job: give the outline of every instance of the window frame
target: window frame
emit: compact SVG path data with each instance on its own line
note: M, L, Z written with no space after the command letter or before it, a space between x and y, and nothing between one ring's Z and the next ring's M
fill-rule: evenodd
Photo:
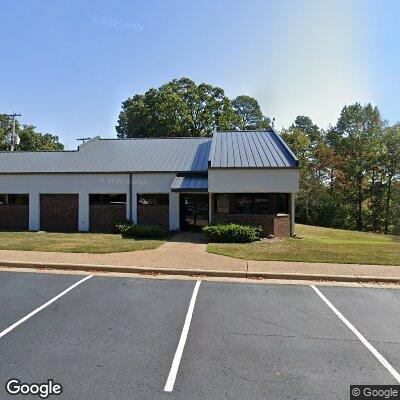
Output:
M89 196L89 205L92 206L106 205L109 206L126 205L127 203L128 197L126 193L90 193ZM125 201L112 201L112 196L123 196L125 197ZM98 196L100 197L100 201L94 201L92 196ZM106 201L107 197L108 195L108 201Z
M0 193L0 206L17 205L22 205L29 206L29 193ZM4 195L4 200L2 199L3 197ZM11 199L12 201L9 200Z
M267 215L276 213L276 209L275 194L273 193L216 193L214 196L214 201L213 205L214 207L214 211L216 214L233 215ZM239 212L235 204L239 196L250 196L250 212ZM265 196L267 200L267 208L266 212L256 212L256 198L261 196ZM218 207L218 196L228 196L228 200L229 204L228 208L228 212L221 212L221 207Z
M136 203L137 207L142 206L144 207L149 206L169 206L169 193L137 193ZM161 202L157 201L157 204L151 203L153 202L149 203L145 204L146 203L140 203L140 197L147 197L145 196L150 197L152 196L160 198L164 196L164 200L166 199L166 201Z

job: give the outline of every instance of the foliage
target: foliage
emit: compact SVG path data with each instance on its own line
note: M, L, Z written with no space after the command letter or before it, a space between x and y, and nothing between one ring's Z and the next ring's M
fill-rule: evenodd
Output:
M57 136L47 133L40 133L36 131L36 127L32 125L22 125L16 120L16 132L20 138L20 144L16 146L15 151L60 151L64 149L64 147ZM12 132L12 122L5 114L0 114L0 151L8 151L10 146L5 143L6 136Z
M259 104L257 100L249 96L242 95L237 97L232 101L233 107L236 113L240 118L240 123L235 127L241 130L267 130L271 128L271 121L268 117L264 116L262 112Z
M206 235L209 242L224 243L244 243L256 241L260 239L262 232L261 227L253 226L249 226L234 224L217 224L215 225L208 225L203 228L203 231Z
M317 127L309 117L299 116L289 128L281 131L282 136L300 160L300 189L296 201L296 217L298 222L329 227L399 234L399 221L400 197L395 195L400 180L400 123L388 128L378 109L370 104L363 105L356 103L344 107L336 124L325 131Z
M119 220L114 225L114 231L121 234L125 237L139 239L166 239L167 232L162 228L158 226L152 225L137 224L133 224L129 221L123 220Z
M227 97L222 89L206 83L197 84L188 78L182 78L173 80L156 89L150 89L144 94L136 94L124 101L121 110L116 128L118 137L123 138L158 137L174 137L191 136L196 137L211 136L214 130L245 129L270 129L270 119L263 115L257 100L248 96L239 96L232 101Z
M167 233L164 229L158 226L148 225L134 224L129 227L125 233L125 236L137 239L164 239Z
M222 89L208 84L202 83L198 85L193 81L187 78L173 80L156 89L150 89L143 95L137 94L123 102L116 129L119 138L134 137L153 137L210 136L215 128L220 130L229 129L240 121L232 106L232 102L226 97Z
M114 222L113 227L113 232L116 233L122 234L126 234L126 233L132 224L129 220L123 219L122 219Z

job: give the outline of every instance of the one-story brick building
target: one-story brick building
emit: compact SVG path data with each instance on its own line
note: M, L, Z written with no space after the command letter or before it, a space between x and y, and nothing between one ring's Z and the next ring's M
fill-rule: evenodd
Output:
M125 218L137 223L160 225L169 230L196 230L211 222L232 222L262 226L265 234L284 236L294 235L294 193L298 191L299 181L298 161L289 148L275 131L243 131L215 132L212 138L114 139L93 138L83 144L75 151L49 152L0 152L0 230L91 231L108 231L115 220Z

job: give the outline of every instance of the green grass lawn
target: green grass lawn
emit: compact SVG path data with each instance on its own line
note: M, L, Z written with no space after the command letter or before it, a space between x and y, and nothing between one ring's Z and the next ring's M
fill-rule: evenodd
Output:
M210 243L207 248L208 252L249 260L266 260L310 262L347 263L394 265L400 265L400 237L369 233L317 227L297 224L296 228L297 238L288 238L281 241L277 240L255 242L247 244L224 244Z
M119 234L78 233L47 233L19 232L0 232L0 250L16 250L35 251L58 252L85 253L93 253L98 254L124 252L139 250L155 249L166 241L160 240L137 240L124 238Z

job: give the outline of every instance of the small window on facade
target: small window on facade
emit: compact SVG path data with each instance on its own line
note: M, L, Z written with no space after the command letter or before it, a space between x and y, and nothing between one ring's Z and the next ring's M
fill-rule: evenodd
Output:
M155 206L160 205L158 206L164 205L168 205L169 203L169 195L167 194L138 194L137 197L137 204L142 206L149 205Z
M113 205L126 204L126 194L90 194L89 197L89 201L90 205Z
M235 214L250 214L253 212L252 207L252 195L248 194L236 194L232 196L231 207L231 212Z
M230 197L229 194L218 194L216 195L215 208L215 212L218 213L222 213L227 214L230 212L229 205L230 201Z
M29 205L29 195L27 194L0 194L0 205Z
M270 196L267 194L255 194L254 196L253 211L256 214L268 214L270 211Z
M284 193L278 193L280 194L276 194L276 211L277 213L281 213L288 214L289 210L288 198L288 194Z

